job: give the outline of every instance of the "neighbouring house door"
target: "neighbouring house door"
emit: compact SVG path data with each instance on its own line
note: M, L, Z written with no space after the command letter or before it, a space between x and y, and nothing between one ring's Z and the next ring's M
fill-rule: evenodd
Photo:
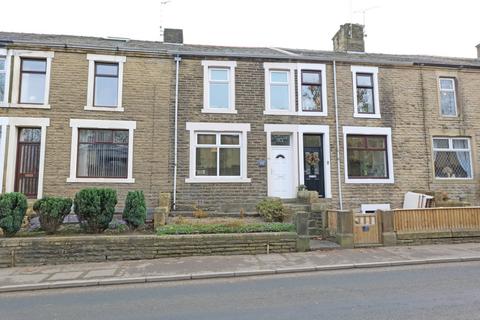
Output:
M269 185L270 191L270 196L284 198L291 198L295 197L294 191L293 172L293 155L290 135L272 135L272 139L270 167L270 172L271 176Z
M317 191L320 197L325 197L324 174L323 149L322 134L304 134L303 138L304 154L304 183L307 190L313 191Z
M31 198L37 197L38 191L38 178L39 172L40 152L41 130L40 128L18 128L19 133L17 145L16 171L15 180L15 191L20 192Z

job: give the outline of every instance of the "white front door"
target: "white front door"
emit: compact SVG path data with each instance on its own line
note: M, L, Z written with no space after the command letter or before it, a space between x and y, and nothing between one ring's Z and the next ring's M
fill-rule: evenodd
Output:
M269 186L270 190L269 195L273 197L288 198L294 198L293 165L293 154L291 146L271 146L270 171L270 182Z

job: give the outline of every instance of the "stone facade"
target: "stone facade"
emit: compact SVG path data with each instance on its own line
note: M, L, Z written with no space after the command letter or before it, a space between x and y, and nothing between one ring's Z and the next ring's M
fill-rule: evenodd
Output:
M359 211L361 204L391 204L392 208L401 207L405 192L416 190L446 191L453 198L460 198L474 205L479 204L478 165L480 119L476 111L479 107L480 62L474 59L457 59L344 52L305 51L264 48L234 48L133 41L121 44L103 39L54 36L50 38L79 44L75 47L53 45L37 46L15 43L15 37L45 41L51 37L16 34L10 36L14 44L8 44L8 49L55 50L52 66L50 93L50 109L0 108L0 119L13 117L50 118L50 125L47 129L43 190L45 195L73 196L79 189L90 186L104 186L118 189L121 208L127 190L140 189L144 191L150 208L157 207L160 192L173 193L174 167L174 114L176 81L175 74L175 57L180 57L178 87L178 155L175 206L178 211L193 211L195 207L210 211L239 213L242 208L248 212L254 211L256 203L269 194L268 165L260 164L268 160L267 136L265 125L324 126L329 128L328 144L330 148L328 167L331 196L321 201L331 208L340 208L340 186L343 208ZM133 170L134 183L90 183L66 182L69 176L72 130L69 125L69 119L136 120L134 135ZM190 133L187 129L187 123L205 123L215 129L216 124L248 124L251 129L247 132L246 163L248 182L196 183L186 182L190 175ZM307 116L298 114L280 115L265 114L265 63L307 64L325 64L326 116ZM391 128L394 183L348 183L345 178L344 143L343 138L345 126L369 128ZM126 55L123 89L123 112L112 112L84 110L87 96L88 62L85 56L89 54ZM434 177L432 146L432 136L470 137L472 148L473 179L440 180ZM228 61L235 62L235 113L202 113L204 101L204 60ZM378 68L378 82L380 118L364 118L354 117L352 66L373 67ZM447 117L440 116L439 76L455 77L459 117ZM354 25L352 36L359 41L363 34L361 26ZM298 103L298 71L295 71L295 98ZM338 105L338 133L335 112L336 101ZM97 50L92 44L111 47ZM336 100L334 78L334 60L336 72ZM345 25L339 35L346 36ZM337 133L339 149L337 157Z
M167 56L137 54L129 52L110 52L89 50L55 49L55 55L52 61L50 84L50 109L20 108L0 108L0 117L50 118L50 125L46 131L46 148L44 172L43 195L62 196L72 197L80 189L93 186L114 188L118 191L119 208L123 207L126 194L129 190L143 190L149 207L157 207L160 192L171 192L171 176L169 172L169 137L170 86L172 74L172 59ZM136 183L91 183L67 182L70 172L70 161L72 134L70 119L121 120L137 121L134 133L133 174ZM126 55L123 79L123 104L124 112L84 110L87 98L88 68L87 53L110 55ZM42 50L38 48L31 49Z
M203 255L259 254L295 252L297 244L297 233L253 233L251 234L224 234L202 235L158 236L153 235L121 236L90 236L0 239L0 267L25 266L73 263L149 259L156 259L166 257L173 257Z
M353 87L351 66L360 64L340 62L336 64L340 147L340 178L343 196L343 207L359 210L362 203L389 203L394 208L401 208L405 192L415 190L445 191L453 198L461 198L473 204L478 204L478 139L479 119L475 111L479 106L480 96L476 87L480 85L480 72L476 69L460 69L438 66L433 67L410 65L371 63L365 65L379 68L378 79L381 119L353 118ZM326 125L330 127L330 168L332 198L323 200L334 209L339 207L337 164L336 152L333 65L330 61L326 63L328 115L323 117L265 115L265 84L263 63L273 61L262 59L228 59L236 61L235 76L237 114L215 114L203 113L203 69L200 58L183 58L180 69L179 151L177 204L180 208L195 205L212 210L237 212L241 208L253 209L255 202L268 195L267 167L258 167L257 160L267 159L265 124ZM185 127L186 122L209 122L214 127L216 123L249 123L252 129L248 134L248 176L252 183L184 183L189 174L189 133ZM389 127L392 132L394 183L373 184L369 183L357 184L345 183L343 126L368 127ZM471 138L474 178L470 180L440 180L434 178L433 165L432 136L466 136ZM458 88L457 92L459 117L449 118L440 116L440 108L438 80L439 76L454 76L457 80ZM312 62L291 60L282 62L307 63ZM225 60L225 57L209 58L207 60Z

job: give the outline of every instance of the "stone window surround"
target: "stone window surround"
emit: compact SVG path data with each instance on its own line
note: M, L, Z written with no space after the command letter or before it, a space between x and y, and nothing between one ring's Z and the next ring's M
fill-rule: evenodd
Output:
M298 187L298 185L304 184L304 166L303 143L303 139L298 138L305 133L317 133L323 135L323 153L325 193L325 198L332 198L331 185L331 171L330 154L329 125L308 125L286 124L264 124L264 130L267 135L267 162L270 158L271 146L271 137L272 133L292 133L292 140L293 154L297 154L299 156L294 158L292 164L294 168L299 168L293 170L293 181L299 184L295 185L295 191ZM271 190L270 185L270 170L267 171L268 190Z
M89 63L88 70L87 104L84 108L84 110L97 111L123 112L124 110L122 105L123 89L123 78L124 64L126 61L126 56L105 55L91 54L87 54L87 59ZM94 106L95 82L95 63L97 62L118 63L118 88L117 107L100 107Z
M54 57L54 51L41 51L19 50L8 50L6 62L7 67L6 84L5 92L8 93L10 86L10 75L8 71L10 70L10 64L13 57L13 72L11 84L11 103L8 105L8 94L6 94L2 106L6 107L36 109L50 109L49 99L51 71L52 60ZM19 103L21 68L21 58L46 58L45 90L44 97L44 103L40 105L35 104Z
M295 70L297 67L297 63L264 63L265 77L265 107L264 114L269 115L296 115L295 108ZM289 110L276 110L270 108L270 75L271 71L289 71L289 77L288 81L289 85Z
M297 83L297 87L298 115L305 116L327 116L328 114L327 109L328 111L327 102L327 92L326 69L326 64L312 64L298 63L297 66L297 76L298 80ZM321 78L322 100L322 112L308 111L303 111L302 102L301 95L302 97L302 82L300 78L303 71L307 70L316 71L321 71Z
M358 118L381 118L380 105L379 98L378 75L378 67L356 66L351 66L352 77L353 83L352 88L353 86L353 104L354 110L353 117ZM373 78L373 97L375 110L375 114L368 114L358 113L357 106L357 87L356 82L357 84L356 75L358 73L363 73L372 74Z
M218 113L233 114L237 114L237 110L235 108L235 75L236 61L225 61L203 60L202 62L204 78L203 93L203 109L200 111L203 113ZM221 108L210 108L209 105L210 91L209 70L213 68L225 69L229 69L229 106L227 109Z
M391 128L387 127L359 127L343 126L343 142L344 164L345 183L350 184L393 184L394 182L393 153L392 142L392 132ZM362 178L358 178L352 179L348 177L348 166L347 143L347 135L379 135L386 136L387 140L387 158L388 178L384 179Z
M269 115L287 115L310 116L327 116L328 114L326 70L326 64L304 63L266 63L263 64L265 72L265 107L264 114ZM295 70L297 73L297 78L303 70L321 71L322 79L322 102L323 112L310 112L302 110L301 99L301 81L297 81L297 88L295 91ZM289 110L282 111L280 110L272 110L270 107L270 71L276 71L274 70L289 71L289 101L290 106ZM295 106L295 100L297 97L294 95L297 94L298 98L297 106Z
M45 161L46 139L46 132L47 128L50 124L50 118L34 118L12 117L7 117L5 118L0 118L0 123L2 126L2 140L0 144L0 148L5 149L6 133L4 136L3 132L8 125L9 127L8 152L6 169L5 192L14 192L15 177L16 171L18 127L41 127L41 135L40 156L39 165L38 188L37 199L42 198L43 194L44 167ZM3 170L3 159L0 158L0 164ZM4 174L1 172L0 176Z
M70 126L72 129L71 154L70 165L70 175L67 179L67 182L80 183L84 182L91 183L133 183L136 181L133 177L133 161L134 131L136 128L136 121L106 120L75 119L70 119ZM102 129L129 129L128 158L128 171L127 178L77 178L77 167L78 145L78 130L83 128Z
M250 183L251 181L247 174L247 147L248 145L247 134L250 130L250 123L219 123L197 122L186 122L186 130L190 131L189 156L189 177L185 179L185 183ZM197 177L195 174L196 154L195 141L196 133L216 133L220 132L233 133L240 133L241 153L241 173L240 177L221 177L223 176L207 177L201 176Z
M457 87L458 83L457 73L455 72L448 72L437 75L438 94L439 114L441 118L446 119L458 119L459 115L459 106L457 93L458 93ZM453 85L454 83L453 89L455 101L455 115L445 115L442 113L441 96L442 88L441 90L441 85L440 83L442 79L449 79L453 80Z
M473 137L468 135L459 135L451 134L453 135L446 134L441 135L435 135L431 136L432 165L433 169L432 170L433 178L435 182L467 182L474 181L475 173L475 165L473 153L472 148L472 141ZM461 139L466 139L468 142L468 149L470 157L471 177L461 178L463 177L455 178L441 177L437 177L435 173L435 159L434 152L435 150L433 142L434 139L443 139L441 138L451 140L456 138ZM449 149L437 149L440 151L455 151L455 149Z

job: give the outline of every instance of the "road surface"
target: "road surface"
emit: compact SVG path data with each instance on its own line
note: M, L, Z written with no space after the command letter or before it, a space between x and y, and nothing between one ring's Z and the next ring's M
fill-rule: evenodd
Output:
M273 276L191 281L150 284L51 290L0 294L0 320L98 319L107 320L168 319L209 319L286 319L290 320L311 319L437 319L480 319L480 262L446 264L308 273Z

